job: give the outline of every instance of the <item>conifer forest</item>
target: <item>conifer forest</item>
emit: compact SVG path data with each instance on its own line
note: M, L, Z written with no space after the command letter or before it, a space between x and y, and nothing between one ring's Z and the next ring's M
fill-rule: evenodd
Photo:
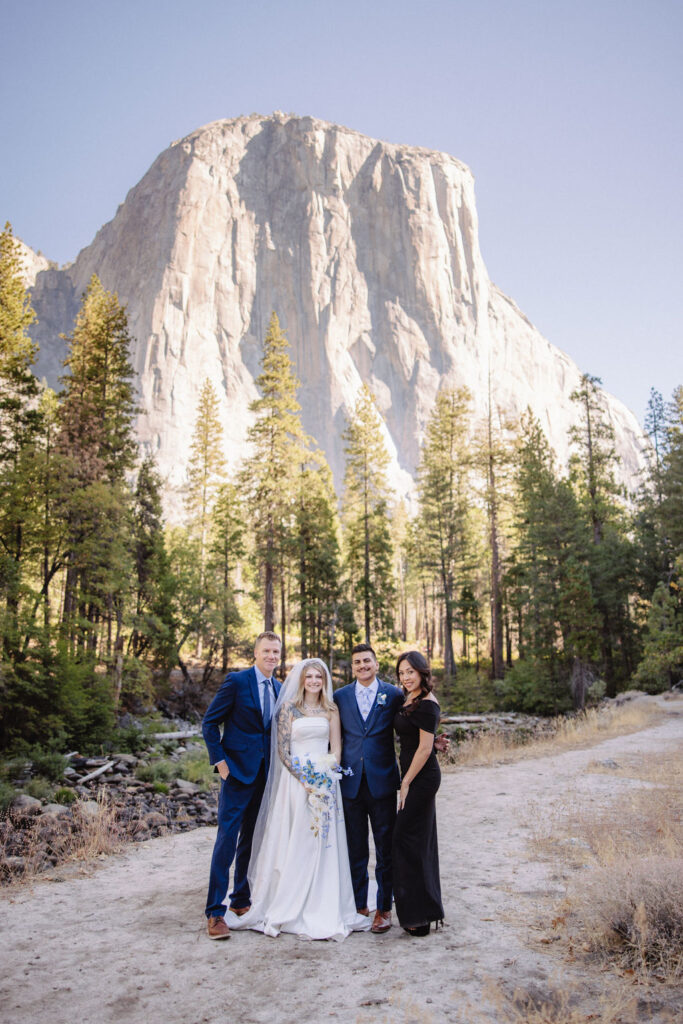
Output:
M529 412L514 424L490 407L486 422L475 421L467 390L441 390L426 428L412 506L396 501L389 485L380 413L368 388L362 390L344 428L345 477L338 494L324 453L304 431L288 341L274 311L265 337L249 436L249 455L237 472L228 474L216 392L207 378L195 414L181 525L164 521L161 480L151 456L142 457L134 434L137 400L126 311L93 275L70 334L59 392L35 378L31 299L23 284L19 245L7 224L0 237L0 748L98 749L110 740L120 712L153 708L168 695L172 670L191 687L214 688L227 669L248 663L255 634L266 628L283 635L283 666L306 655L323 657L339 682L348 678L348 653L355 642L369 639L379 654L383 676L392 681L396 653L413 645L429 656L438 678L442 705L470 710L510 709L553 715L629 688L660 692L683 680L683 385L667 397L651 390L643 440L646 470L633 494L616 485L614 437L601 402L600 381L585 373L572 396L577 412L569 467L559 466L539 422Z

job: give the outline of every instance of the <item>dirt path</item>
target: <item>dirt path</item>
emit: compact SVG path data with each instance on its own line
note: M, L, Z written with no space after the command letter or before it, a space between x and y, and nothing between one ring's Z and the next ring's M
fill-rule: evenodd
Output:
M37 884L0 901L3 943L0 1018L6 1024L44 1021L50 1024L138 1024L313 1024L329 1020L357 1024L373 1022L482 1024L502 1020L495 1011L485 1009L491 983L500 980L506 991L548 992L560 977L567 986L579 981L588 1006L597 1004L605 977L564 961L553 946L539 947L536 922L547 915L550 897L564 892L564 880L551 865L538 861L527 845L530 814L548 814L568 793L591 802L630 784L628 779L584 771L594 759L631 757L673 747L683 736L682 700L669 702L666 720L658 726L585 749L494 767L467 768L443 777L438 814L446 929L425 939L411 939L396 926L386 935L354 934L342 944L304 941L284 934L274 941L255 933L236 933L229 942L212 943L205 937L202 912L214 833L212 828L151 840L108 860L88 876Z

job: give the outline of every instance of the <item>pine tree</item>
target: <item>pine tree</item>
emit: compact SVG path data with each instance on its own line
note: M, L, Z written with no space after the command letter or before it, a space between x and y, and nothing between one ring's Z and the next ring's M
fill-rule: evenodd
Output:
M221 664L223 675L227 670L231 651L235 645L235 634L242 621L237 605L235 579L238 564L245 554L244 534L246 529L242 513L242 502L235 484L223 484L218 492L213 508L211 527L211 539L207 572L211 582L209 593L216 596L213 605L215 628L221 653Z
M68 345L61 399L58 447L64 462L69 490L64 508L67 530L67 565L62 615L64 635L81 656L111 658L113 651L120 652L123 644L124 604L131 597L132 557L131 493L125 476L133 467L137 450L132 421L137 412L129 350L131 342L125 310L114 293L106 292L94 274L85 292Z
M470 520L469 511L471 499L469 481L471 462L467 448L470 396L466 389L440 391L427 429L418 474L420 509L419 519L423 562L438 578L445 619L444 644L444 672L452 678L456 673L453 636L458 595L464 583L470 536Z
M77 475L83 481L104 480L115 482L123 480L126 472L133 468L137 452L132 423L137 410L133 383L134 373L130 360L130 339L125 308L120 305L116 294L105 291L97 276L93 275L84 294L71 337L67 337L68 354L64 364L69 373L62 378L63 387L61 414L63 447L78 463Z
M22 264L20 246L13 236L11 227L8 222L0 235L0 592L4 597L2 632L6 651L18 643L18 618L27 536L26 518L31 496L31 485L27 465L40 423L40 416L37 408L38 384L31 369L38 350L28 335L28 330L35 317L22 277Z
M130 654L137 659L151 658L159 666L168 669L174 660L174 628L172 608L173 583L165 541L161 493L161 481L152 456L147 454L138 471L134 498L133 517L135 576L135 604L132 630L129 643Z
M298 617L301 635L301 654L303 658L314 656L326 659L330 664L333 656L333 633L338 611L340 591L339 530L335 496L330 469L322 453L314 452L300 467L294 534L297 555Z
M253 452L246 461L241 477L241 485L246 494L250 520L254 538L254 559L261 583L264 602L264 629L273 629L275 625L275 587L279 582L280 598L280 631L282 635L282 668L286 661L287 582L290 563L296 556L293 534L299 467L305 461L309 443L301 424L297 391L299 386L289 354L289 343L281 328L277 315L273 311L265 341L260 374L255 383L261 396L249 405L256 418L247 435Z
M208 537L212 509L225 472L225 464L223 430L217 411L217 396L211 381L206 377L200 394L187 471L186 507L190 520L191 529L198 539L199 563L199 599L196 656L201 659L203 652L203 627L206 598L204 583Z
M664 540L669 559L669 566L673 565L674 560L683 553L683 386L677 386L666 409L665 448L662 460L661 489L662 498L659 513Z
M393 555L388 517L388 486L386 472L390 461L381 432L381 420L370 390L364 384L344 433L346 464L343 524L345 529L346 560L355 602L362 607L364 638L369 643L373 630L381 635L389 635L393 629L392 610L395 590L392 571Z

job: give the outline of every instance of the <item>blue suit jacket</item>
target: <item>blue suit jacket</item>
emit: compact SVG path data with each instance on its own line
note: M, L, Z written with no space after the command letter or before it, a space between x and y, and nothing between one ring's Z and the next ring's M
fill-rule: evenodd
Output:
M240 782L248 784L254 781L264 760L267 773L269 765L270 749L270 727L264 728L259 692L255 669L250 669L228 674L213 699L203 719L202 730L212 764L225 760L231 774ZM275 693L279 693L280 683L273 679ZM221 724L223 728L222 737L220 729Z
M378 690L374 704L365 722L359 712L355 694L355 682L341 688L333 694L339 710L342 729L342 766L352 768L353 776L342 776L341 787L343 796L352 799L357 795L364 770L371 795L376 799L391 795L400 786L400 777L395 754L393 724L394 716L403 703L404 695L399 688L378 680Z

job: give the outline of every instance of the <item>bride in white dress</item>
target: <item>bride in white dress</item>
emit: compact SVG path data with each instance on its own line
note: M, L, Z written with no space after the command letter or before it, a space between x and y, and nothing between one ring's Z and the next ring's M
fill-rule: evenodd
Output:
M252 902L251 909L240 917L230 913L225 916L231 929L251 928L275 937L282 931L314 939L343 939L353 930L368 930L370 919L357 913L352 889L339 780L339 760L341 753L341 732L339 714L332 698L332 685L328 669L319 659L309 659L296 665L286 679L272 715L270 770L254 833L252 852L248 873Z

